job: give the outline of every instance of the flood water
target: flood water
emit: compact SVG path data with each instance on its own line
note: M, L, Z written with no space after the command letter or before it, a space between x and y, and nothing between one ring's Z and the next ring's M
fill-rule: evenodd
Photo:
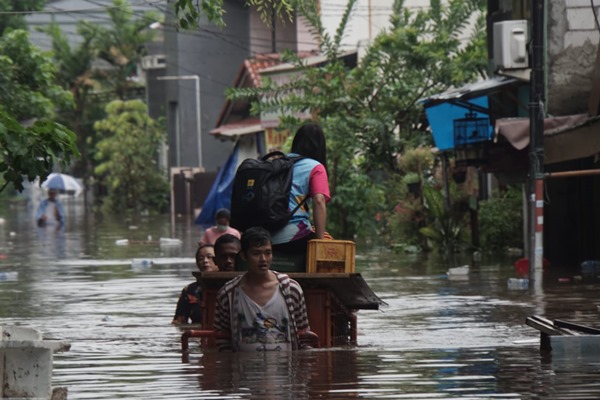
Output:
M180 348L181 329L170 324L181 287L192 281L194 246L201 231L187 220L177 220L173 227L168 217L153 217L135 221L96 217L77 202L67 203L68 223L62 232L34 226L31 208L24 204L5 208L0 233L0 272L11 272L0 283L0 324L32 327L42 331L45 339L69 341L71 351L55 354L53 385L68 387L69 399L396 399L430 399L453 398L478 399L600 399L600 354L585 354L548 357L540 354L538 332L524 323L526 317L535 314L598 326L598 284L582 281L559 283L555 276L544 282L543 293L507 289L507 279L514 276L511 260L485 260L471 267L467 275L449 279L446 272L450 266L438 261L392 254L382 248L358 249L357 268L374 291L388 304L379 311L358 312L358 348L322 349L286 354L203 354L193 341L189 363L183 363ZM181 239L180 245L159 245L160 237ZM152 265L132 265L132 259L152 260ZM130 245L118 246L117 240L129 239Z

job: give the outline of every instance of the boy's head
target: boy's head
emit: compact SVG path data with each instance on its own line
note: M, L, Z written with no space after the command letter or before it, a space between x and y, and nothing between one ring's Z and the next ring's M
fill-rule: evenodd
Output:
M265 229L261 227L252 227L243 232L241 239L241 249L243 253L247 253L248 250L252 247L261 247L265 245L272 245L271 237L270 233Z
M214 246L215 256L215 262L220 271L231 271L235 270L235 259L241 248L240 240L236 236L229 234L224 234L217 239Z
M253 227L246 230L242 235L241 241L242 251L240 254L242 258L246 263L247 273L253 275L264 275L269 272L272 261L272 252L271 237L268 231L261 227Z

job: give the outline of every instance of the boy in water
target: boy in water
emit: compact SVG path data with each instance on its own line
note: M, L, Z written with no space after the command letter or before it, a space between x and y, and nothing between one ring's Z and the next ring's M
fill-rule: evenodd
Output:
M262 227L253 227L244 232L241 239L241 258L246 262L247 272L226 283L218 292L215 318L213 326L215 330L231 334L229 339L219 339L217 343L220 351L226 350L251 352L256 351L290 351L305 347L299 339L299 334L310 329L303 292L299 284L284 274L270 270L272 259L271 235Z

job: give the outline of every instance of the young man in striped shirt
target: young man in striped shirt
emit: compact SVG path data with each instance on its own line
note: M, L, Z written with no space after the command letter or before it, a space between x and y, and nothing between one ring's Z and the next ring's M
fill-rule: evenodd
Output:
M247 230L242 234L240 256L247 264L247 272L226 283L218 293L214 326L215 330L230 334L230 339L219 339L217 343L220 351L285 351L296 350L304 347L299 338L300 333L310 330L303 292L299 284L284 274L270 270L272 259L271 237L268 231L259 227L254 227Z

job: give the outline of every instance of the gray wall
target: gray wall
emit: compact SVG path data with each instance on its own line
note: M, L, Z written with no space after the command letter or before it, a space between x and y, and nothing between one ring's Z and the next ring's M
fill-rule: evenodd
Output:
M113 5L112 0L49 0L44 9L53 13L36 13L26 16L26 20L30 28L30 38L33 43L45 50L50 50L52 46L50 37L44 33L37 31L37 28L46 26L53 22L58 23L73 47L81 42L81 38L76 32L78 22L82 20L103 25L108 25L110 18L107 13L107 8ZM135 17L141 17L147 12L153 12L161 15L166 6L167 0L150 2L146 1L133 1L129 1L133 13Z
M221 29L203 21L197 31L175 31L169 28L165 33L165 50L167 62L166 76L177 76L198 75L200 79L201 131L201 166L198 155L198 146L195 93L193 80L183 80L169 81L167 85L167 124L169 132L169 158L171 166L195 167L202 166L207 171L215 171L223 165L232 149L232 142L220 142L208 132L215 127L218 116L225 101L225 89L231 86L237 73L245 58L250 55L248 11L242 1L225 1L225 28ZM176 132L177 123L180 131L179 165L177 165ZM174 26L174 22L168 22L167 26Z

